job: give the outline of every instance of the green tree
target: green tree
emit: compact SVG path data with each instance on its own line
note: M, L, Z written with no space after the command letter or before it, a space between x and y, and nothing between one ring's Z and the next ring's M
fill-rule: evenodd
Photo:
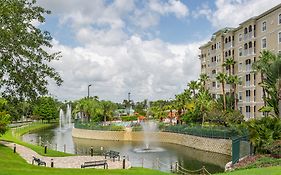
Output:
M225 84L227 77L227 75L221 72L217 75L216 79L220 82L222 86L220 87L222 87L223 99L223 109L226 110L226 104L225 89Z
M58 118L59 114L59 110L57 101L51 97L40 97L37 101L35 106L34 109L33 114L37 116L39 116L40 119L44 120L48 120L49 123L50 121L50 120Z
M213 105L213 101L211 96L209 92L207 91L203 91L199 93L196 99L196 102L195 103L197 107L198 107L202 117L202 128L203 126L208 113L211 109Z
M190 81L187 86L188 86L191 91L192 91L193 95L194 99L196 95L196 92L199 88L199 83L196 81Z
M113 116L114 112L117 108L117 105L114 103L110 101L102 101L100 102L101 104L103 119L103 121L106 122L106 121L111 119Z
M233 95L234 101L234 110L237 110L237 105L238 107L237 103L238 99L237 98L237 91L236 93L237 89L237 85L241 82L240 81L237 75L233 76L234 75L231 75L227 77L227 82L231 85L233 90L233 94L230 95Z
M227 59L226 59L223 65L225 67L228 69L228 75L234 75L234 66L236 63L234 60L234 58L229 58Z
M0 97L0 135L5 133L8 129L8 125L10 122L11 116L4 110L5 106L7 103L7 101L3 98Z
M48 79L54 79L57 85L61 85L62 80L58 74L49 64L52 60L57 60L59 57L59 53L48 53L47 50L52 47L50 33L46 31L42 31L34 26L32 22L37 21L41 23L45 22L44 14L49 14L50 12L41 7L37 6L35 0L30 1L26 0L0 0L0 19L1 23L0 32L0 36L1 40L0 45L0 79L1 77L0 88L3 89L2 96L11 99L20 99L27 98L34 99L40 95L47 94L48 90L47 91Z
M201 88L205 90L206 86L206 82L209 78L209 77L206 73L202 73L202 75L201 73L199 79L201 86Z

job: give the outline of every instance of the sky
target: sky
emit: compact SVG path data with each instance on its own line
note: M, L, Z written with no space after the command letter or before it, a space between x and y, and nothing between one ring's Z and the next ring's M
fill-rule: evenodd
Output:
M58 0L37 0L37 4L52 12L52 14L46 16L46 21L41 24L33 22L40 29L49 31L53 38L51 52L61 51L61 60L51 62L50 66L54 67L64 80L63 86L58 87L51 81L48 87L51 95L62 101L76 100L87 96L89 83L90 85L90 96L99 96L100 99L121 102L127 98L129 91L134 101L166 99L172 99L186 88L189 81L198 79L200 72L199 47L210 39L213 33L224 27L236 27L242 22L279 4L281 0Z

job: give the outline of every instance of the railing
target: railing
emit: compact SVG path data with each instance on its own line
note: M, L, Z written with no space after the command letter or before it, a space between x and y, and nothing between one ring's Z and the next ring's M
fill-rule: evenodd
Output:
M233 128L217 127L207 127L209 128L199 126L195 127L191 127L186 125L176 125L172 126L168 126L163 129L164 132L170 132L184 134L197 136L201 137L214 138L225 139L229 139L236 136L240 135L240 131L237 131L239 130ZM241 132L245 132L247 131L243 131Z
M247 72L251 71L251 66L252 68L251 64L247 64L246 66L246 70Z
M231 42L229 42L225 44L225 49L229 49L229 48L233 47L233 43Z
M245 86L248 87L250 86L250 81L246 81Z
M124 127L123 126L109 125L104 126L98 123L87 123L75 122L74 125L75 128L82 129L96 130L109 131L124 131Z

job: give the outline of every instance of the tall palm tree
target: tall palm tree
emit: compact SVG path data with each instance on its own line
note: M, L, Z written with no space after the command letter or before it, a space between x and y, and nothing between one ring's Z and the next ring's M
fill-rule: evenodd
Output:
M223 105L225 111L226 109L226 104L225 89L225 84L227 77L228 76L224 73L220 72L217 76L216 79L220 82L222 86L220 87L222 87L223 99Z
M206 88L206 82L209 78L209 77L206 73L202 73L202 75L201 73L199 79L203 90L204 89Z
M237 84L241 83L240 82L240 81L237 75L233 76L233 75L229 76L228 76L227 80L229 84L233 85L232 86L234 99L234 109L237 110L237 105L238 107L237 102L237 91L236 93L237 88Z
M205 121L207 114L210 110L212 106L213 103L212 98L209 92L205 90L204 90L202 91L201 91L198 95L196 99L196 106L197 104L199 108L202 115L202 128Z
M234 73L234 66L236 63L236 61L234 61L234 58L228 58L228 60L227 58L223 64L223 66L228 68L228 75L233 75Z
M275 59L276 56L272 53L270 51L264 50L263 52L262 50L260 57L259 55L259 60L253 63L252 67L254 72L259 72L261 77L261 81L260 84L264 84L265 77L266 71L267 73L271 62ZM263 96L264 106L267 106L266 102L267 94L265 89L262 85Z
M198 82L196 81L190 81L188 84L189 89L193 92L193 97L197 96L196 95L196 90L198 90L199 86Z

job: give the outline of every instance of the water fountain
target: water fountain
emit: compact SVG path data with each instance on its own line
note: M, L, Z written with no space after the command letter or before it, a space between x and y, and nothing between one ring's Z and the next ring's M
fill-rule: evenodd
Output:
M135 147L134 152L139 153L144 153L159 152L166 151L162 148L158 147L151 147L151 142L157 142L156 138L151 135L153 132L157 132L158 130L158 124L156 122L150 121L144 121L146 122L142 122L141 125L143 129L144 141L144 147L140 148L136 148Z
M62 128L66 126L66 124L68 124L68 128L71 128L71 107L68 103L67 106L66 113L63 113L65 112L61 109L60 108L59 117L59 121L60 131L62 131Z

